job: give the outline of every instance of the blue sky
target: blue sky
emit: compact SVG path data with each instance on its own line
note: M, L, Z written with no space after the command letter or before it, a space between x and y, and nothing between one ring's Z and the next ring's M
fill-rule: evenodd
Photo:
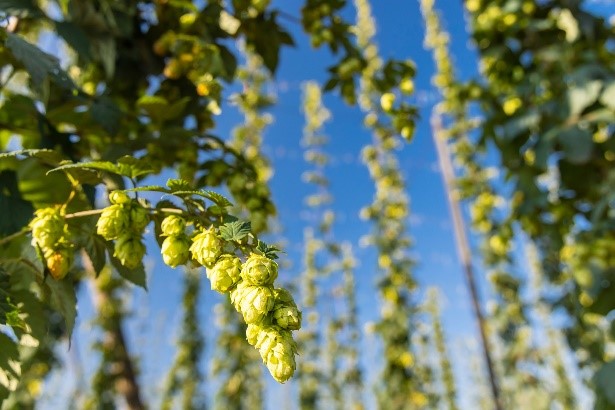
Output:
M371 1L378 30L377 40L383 57L409 58L415 61L418 68L416 101L420 108L420 118L413 142L405 145L399 154L411 201L410 233L415 242L414 251L419 262L415 272L422 289L434 285L439 287L443 295L443 320L459 383L468 376L466 344L476 343L478 337L456 252L443 185L438 169L428 121L432 105L437 99L437 93L429 82L434 70L431 55L423 46L423 25L418 1ZM301 182L301 174L306 168L300 143L303 125L301 106L301 84L308 80L325 81L327 67L332 61L328 51L311 49L297 24L289 21L287 25L294 35L298 47L284 50L275 86L278 102L271 111L276 121L265 133L264 150L271 160L275 173L270 183L288 253L284 258L290 267L280 274L282 281L291 281L301 270L303 231L309 222L302 215L304 197L314 190ZM373 188L366 169L359 159L359 150L372 138L362 125L362 115L358 107L346 107L335 95L327 94L323 101L333 116L324 129L331 141L327 148L333 160L328 171L338 221L334 227L336 239L350 241L361 264L356 271L361 324L378 320L375 284L377 278L374 250L358 247L359 238L370 231L370 226L358 218L358 211L372 200ZM129 302L134 312L128 329L133 353L138 354L147 397L159 388L174 354L172 343L178 332L181 314L182 271L164 267L156 247L150 246L148 251L149 293L136 288ZM450 33L458 73L464 78L476 74L477 61L466 34L461 1L436 1L443 14L444 25ZM83 289L73 351L67 355L70 370L73 356L78 354L87 373L91 374L96 364L89 349L92 342L91 303L88 289ZM201 306L202 325L207 337L207 359L211 354L214 342L212 306L220 300L204 279ZM239 118L232 107L219 118L218 136L227 137ZM282 388L269 383L270 403L291 393L297 387L292 383ZM589 2L593 10L609 15L614 13L613 3L605 0ZM299 3L279 0L273 2L291 15L299 16ZM372 376L377 376L374 361L377 350L365 349L370 352L362 362ZM52 394L55 384L63 381L57 376L50 380L46 390ZM61 397L50 400L50 407L62 408ZM480 281L484 302L489 294L485 282ZM375 343L374 337L365 336L364 347ZM354 22L353 9L348 9L348 19ZM461 398L467 409L468 393ZM209 386L209 399L214 395Z

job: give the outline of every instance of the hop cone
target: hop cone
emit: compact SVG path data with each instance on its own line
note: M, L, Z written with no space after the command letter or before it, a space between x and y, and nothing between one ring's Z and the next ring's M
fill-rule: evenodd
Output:
M219 258L213 268L207 270L207 276L211 283L211 289L223 293L227 292L230 289L238 282L240 278L241 262L240 258L233 255L221 255Z
M68 248L62 248L55 251L49 253L45 255L47 267L52 277L57 280L64 278L67 274L71 266L73 261L74 253L72 249Z
M164 262L169 266L174 268L185 263L189 260L190 252L189 254L190 241L186 234L166 237L161 246L161 252Z
M126 232L130 225L130 214L123 205L115 204L104 209L97 223L97 233L107 240L112 240L117 238L121 235Z
M131 202L131 198L124 192L115 190L117 191L112 191L109 195L109 199L112 204L122 205L127 204Z
M169 236L180 235L184 233L186 224L184 219L176 215L171 215L166 217L165 217L161 224L161 228L163 236Z
M280 288L274 290L275 301L273 311L273 319L277 325L284 329L295 330L299 329L301 325L302 316L291 294L285 289Z
M115 249L114 256L118 258L122 265L130 269L136 268L141 262L146 250L144 245L141 240L141 237L132 233L124 233L119 237L115 243Z
M256 285L263 286L272 285L278 274L278 266L276 262L264 256L256 254L251 254L250 256L243 266L241 272L241 276L243 280L252 285Z
M262 321L273 307L274 303L274 297L272 289L268 287L251 285L241 280L237 286L230 294L231 300L237 311L241 313L246 323L257 323Z
M63 234L64 226L64 220L58 210L53 208L45 208L35 211L35 218L29 223L32 230L32 245L36 247L36 244L42 248L51 248L59 241Z
M150 221L149 210L142 205L138 201L134 200L129 206L130 222L131 229L132 229L136 232L142 232Z
M255 346L259 351L260 355L274 379L282 384L292 377L296 368L295 356L297 352L297 345L293 339L290 331L284 330L276 326L268 326L260 329L256 338Z
M208 268L212 268L221 253L222 243L215 233L214 228L211 228L198 234L193 238L193 242L190 248L193 258L199 262L202 265Z

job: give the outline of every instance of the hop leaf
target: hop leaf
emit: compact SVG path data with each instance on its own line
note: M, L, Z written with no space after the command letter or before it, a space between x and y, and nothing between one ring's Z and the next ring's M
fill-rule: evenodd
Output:
M243 280L252 285L258 285L263 286L272 285L278 274L278 266L276 262L264 256L256 254L251 254L250 256L243 266L241 272L241 276Z
M233 255L221 255L213 268L207 270L207 276L211 283L211 289L223 293L227 292L230 289L239 281L241 268L241 259Z
M244 281L240 281L235 289L230 292L231 301L237 311L241 313L247 324L261 322L273 308L274 302L274 296L273 291L270 287L251 285Z
M298 309L296 304L291 294L285 289L280 288L274 290L274 295L275 299L273 311L273 319L277 325L284 329L296 330L301 327L302 314Z
M130 269L138 267L141 262L146 250L144 245L141 240L141 237L129 232L121 235L115 243L115 249L114 256L118 258L122 265Z
M123 205L114 204L104 209L97 223L97 233L107 240L112 240L117 238L129 228L130 224L130 214Z
M186 224L185 220L183 218L176 215L172 215L165 217L161 224L162 235L167 236L178 235L183 234L185 230Z
M174 235L166 238L161 245L161 253L163 257L163 261L169 266L174 268L187 262L191 253L189 253L190 241L186 235Z
M208 268L212 268L220 255L222 250L222 243L216 234L213 227L198 234L193 238L193 242L190 249L193 258L202 265Z

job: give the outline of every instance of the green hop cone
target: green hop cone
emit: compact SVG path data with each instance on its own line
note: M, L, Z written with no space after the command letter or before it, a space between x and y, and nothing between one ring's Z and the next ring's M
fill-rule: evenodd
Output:
M142 232L150 221L149 210L135 200L131 203L129 207L130 223L131 228L136 232Z
M117 238L129 228L130 224L130 215L126 208L122 205L114 204L104 209L97 223L97 233L107 240L112 240Z
M241 261L239 257L232 255L225 254L225 255L220 256L213 268L207 270L207 276L210 281L212 290L215 290L221 293L225 293L233 287L240 279Z
M263 321L274 305L274 298L273 291L270 287L250 285L244 281L240 281L235 289L232 290L230 294L231 301L237 311L241 313L246 323L257 323Z
M276 262L264 256L256 254L251 254L243 266L241 272L241 276L243 280L252 285L256 285L263 286L272 285L278 274L278 266Z
M161 245L161 253L163 257L163 261L170 267L174 268L180 265L184 265L189 260L190 252L189 254L190 240L186 235L174 235L166 238Z
M120 236L115 243L115 249L114 256L118 258L122 265L130 269L136 268L141 262L146 250L144 245L141 240L141 237L132 233L125 233Z
M246 330L246 339L250 345L255 346L258 340L259 334L269 325L266 320L260 323L252 323L247 325Z
M258 350L272 377L278 382L283 383L290 379L293 375L296 368L295 356L297 353L297 346L290 331L284 330L276 326L267 326L260 329L256 338L255 346Z
M213 227L200 233L193 237L193 242L190 248L190 252L192 253L192 257L200 264L208 268L212 268L220 255L222 250L222 242L217 236Z
M115 190L117 191L112 191L109 195L109 199L112 205L113 204L122 205L127 204L131 202L131 198L124 192Z
M46 252L45 258L47 267L51 275L55 280L59 280L64 278L67 274L73 262L74 256L74 252L72 248L66 247L68 248L61 248L52 252Z
M296 304L291 294L287 290L280 288L274 290L274 294L275 300L273 310L273 319L275 323L283 329L296 330L301 327L302 314L298 309Z
M172 236L184 234L186 223L184 219L176 215L172 215L165 217L161 224L162 236Z
M36 247L36 244L42 248L52 248L62 237L64 229L64 219L57 208L44 208L36 211L35 214L35 218L31 221L29 225L32 230L32 245Z

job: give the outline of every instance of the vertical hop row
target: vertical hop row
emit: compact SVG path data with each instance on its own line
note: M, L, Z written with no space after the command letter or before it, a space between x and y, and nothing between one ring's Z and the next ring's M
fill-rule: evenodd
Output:
M298 349L290 331L301 328L301 314L290 293L282 288L274 288L274 282L278 275L278 266L276 262L262 255L251 253L244 262L234 254L225 252L225 242L219 238L214 227L196 232L190 250L193 259L207 268L207 275L212 289L224 294L229 293L232 304L248 325L246 337L249 343L259 350L261 357L275 380L282 383L292 377L296 368L295 355Z
M35 214L35 218L30 222L30 226L32 233L32 246L39 249L42 253L47 268L54 279L61 279L65 277L72 264L74 256L74 246L69 239L70 235L62 212L60 208L54 208L50 207L37 210Z
M138 200L130 198L126 193L119 191L113 191L109 197L111 205L104 209L97 223L97 233L107 240L115 240L114 256L118 258L122 264L128 268L135 268L140 264L145 253L145 246L142 241L142 234L150 220L149 211Z

